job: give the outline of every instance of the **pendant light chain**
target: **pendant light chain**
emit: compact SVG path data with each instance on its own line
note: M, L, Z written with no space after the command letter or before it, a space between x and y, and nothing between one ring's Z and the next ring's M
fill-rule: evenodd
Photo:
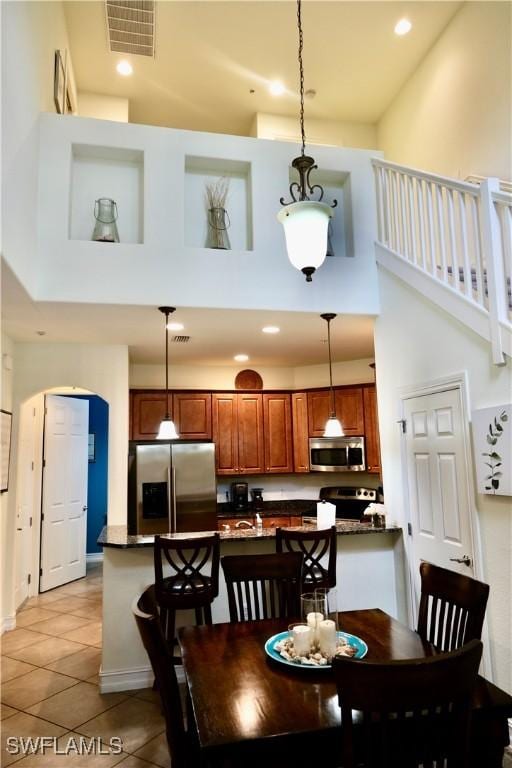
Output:
M328 338L329 364L330 393L331 406L330 413L331 418L336 416L335 405L335 399L333 386L332 369L331 351L330 330L330 324L331 320L329 319L327 322Z
M297 0L297 18L299 38L298 58L299 66L300 98L300 121L302 145L301 150L301 156L305 156L305 146L306 140L305 136L304 115L304 73L302 56L303 48L303 37L301 11L301 0Z

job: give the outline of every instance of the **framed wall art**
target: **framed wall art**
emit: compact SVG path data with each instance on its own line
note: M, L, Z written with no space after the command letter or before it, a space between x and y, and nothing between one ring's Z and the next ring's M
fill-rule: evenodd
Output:
M478 492L484 494L512 496L512 404L507 404L474 411L472 415L473 435Z
M10 459L11 433L12 423L12 413L4 410L0 410L0 492L2 493L8 490L9 471Z
M66 51L57 50L55 51L54 66L54 100L57 112L58 113L63 115L66 111Z

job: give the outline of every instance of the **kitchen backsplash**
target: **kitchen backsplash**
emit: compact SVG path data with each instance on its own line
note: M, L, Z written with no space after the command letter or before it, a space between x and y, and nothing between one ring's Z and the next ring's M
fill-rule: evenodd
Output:
M306 500L318 500L320 488L327 486L359 486L377 489L381 484L381 480L377 475L364 472L358 473L327 473L319 473L280 475L262 475L248 476L238 475L217 477L217 500L220 504L226 501L226 493L229 493L232 482L247 482L249 489L256 487L263 488L263 497L264 501L292 500L297 499Z

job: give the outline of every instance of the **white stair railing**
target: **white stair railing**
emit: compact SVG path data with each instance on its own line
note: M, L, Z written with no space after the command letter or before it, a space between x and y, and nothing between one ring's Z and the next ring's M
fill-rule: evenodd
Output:
M488 179L477 185L421 171L374 158L373 163L376 184L379 243L392 252L460 296L465 301L485 312L489 319L489 335L492 345L494 363L501 364L505 363L502 339L503 326L509 330L512 326L511 278L512 274L512 195L499 190L498 179Z

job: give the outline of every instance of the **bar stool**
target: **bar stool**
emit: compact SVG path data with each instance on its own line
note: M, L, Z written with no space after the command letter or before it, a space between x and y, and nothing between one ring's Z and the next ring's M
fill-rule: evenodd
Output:
M212 623L211 604L218 594L219 586L220 537L216 534L179 539L155 535L154 552L155 584L155 595L160 611L160 619L165 636L170 647L174 648L176 610L194 609L197 625ZM168 576L164 576L164 562L169 565L172 573ZM179 657L173 656L174 663L180 663Z
M307 531L292 530L287 528L276 528L276 551L280 553L287 551L294 552L299 552L304 555L302 587L304 591L311 591L318 588L332 588L336 586L336 526L327 529ZM328 553L327 568L320 562Z

